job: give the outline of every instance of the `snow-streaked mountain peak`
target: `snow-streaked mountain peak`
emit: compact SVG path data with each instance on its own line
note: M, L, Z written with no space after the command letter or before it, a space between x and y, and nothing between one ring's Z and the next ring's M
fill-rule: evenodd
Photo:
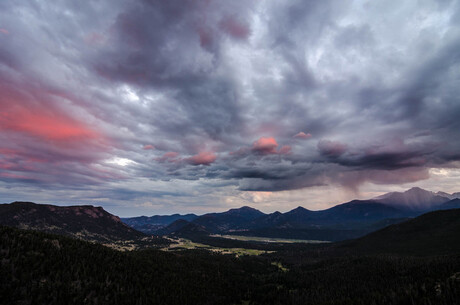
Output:
M378 197L374 198L374 200L393 206L402 207L413 210L429 210L437 206L454 198L454 194L449 194L440 192L436 193L429 191L423 189L418 187L414 187L404 192L394 192L388 193Z

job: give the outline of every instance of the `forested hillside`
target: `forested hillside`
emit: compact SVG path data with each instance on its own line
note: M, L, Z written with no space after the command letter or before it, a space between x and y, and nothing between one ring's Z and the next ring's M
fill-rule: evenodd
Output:
M460 297L460 256L451 256L424 258L400 257L396 256L346 257L332 259L308 258L302 261L283 260L278 253L256 257L238 257L202 251L180 251L171 253L155 250L120 252L95 244L56 235L1 227L0 232L0 292L3 304L447 304L456 304Z

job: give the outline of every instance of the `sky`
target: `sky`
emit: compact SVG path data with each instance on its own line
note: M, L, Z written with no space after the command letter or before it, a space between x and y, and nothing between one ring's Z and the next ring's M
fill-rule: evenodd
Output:
M21 200L57 204L94 204L120 216L129 216L192 212L200 214L248 205L266 212L286 211L299 206L317 211L355 198L370 198L389 191L403 191L415 185L433 191L460 192L460 1L395 1L303 0L278 1L250 0L104 0L84 1L0 0L0 203Z

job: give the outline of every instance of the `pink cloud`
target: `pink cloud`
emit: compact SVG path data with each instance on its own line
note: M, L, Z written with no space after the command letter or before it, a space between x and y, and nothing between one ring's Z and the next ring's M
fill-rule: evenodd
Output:
M177 152L168 152L164 154L163 157L170 158L175 158L179 156L179 153Z
M17 83L11 80L6 82L0 81L0 132L0 168L9 173L2 176L7 179L24 179L28 177L46 183L79 183L84 181L94 183L104 180L114 178L110 175L100 176L92 165L106 159L114 143L108 138L96 127L87 123L89 120L75 117L66 107L67 103L61 103L63 98L71 104L76 105L75 98L70 94L49 88L38 86L33 82L27 84ZM82 116L89 113L82 108L78 113Z
M261 137L261 138L254 142L252 147L252 151L262 154L276 154L277 152L276 150L278 146L278 144L274 138L272 137Z
M153 150L156 148L152 145L148 144L149 145L146 145L142 148L145 150Z
M280 148L278 153L284 155L291 154L292 152L292 147L288 145L285 145Z
M45 163L47 160L28 155L20 151L8 149L0 149L0 169L15 171L31 171L35 170L36 163Z
M209 165L214 162L217 158L215 154L212 152L200 152L200 153L191 157L187 159L187 161L194 165Z
M292 137L299 139L308 139L312 137L313 136L309 133L307 134L303 132L300 132L298 133Z
M214 41L214 39L212 31L210 29L202 27L201 26L198 30L198 34L200 39L200 46L206 49L211 47L213 45Z
M9 31L3 28L0 28L0 32L6 35L10 34L9 33Z
M40 111L31 111L20 106L15 109L8 112L4 111L0 112L0 130L19 132L51 141L53 141L57 143L70 140L86 140L95 139L99 137L98 133L85 126L81 123L74 120L62 114L48 113Z
M0 172L0 177L12 179L30 180L35 180L35 179L22 175L20 175L12 173L6 172L2 172L1 174Z
M0 86L1 93L0 98L0 131L5 132L23 135L34 141L46 141L56 146L81 146L88 147L89 142L102 142L106 141L103 135L84 122L76 119L59 107L54 100L56 96L63 97L58 93L43 89L22 87Z
M238 39L244 40L248 38L250 32L249 27L233 17L229 16L221 20L220 24L219 24L221 29L233 38Z
M164 162L177 163L181 161L182 160L177 157L179 157L179 153L177 152L167 152L161 157L153 159L159 162Z

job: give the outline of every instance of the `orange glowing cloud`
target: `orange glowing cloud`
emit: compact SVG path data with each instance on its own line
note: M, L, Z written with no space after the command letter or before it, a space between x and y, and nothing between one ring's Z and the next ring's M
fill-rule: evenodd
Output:
M200 152L200 153L191 157L187 159L191 164L196 165L209 165L214 162L217 158L217 156L212 152Z
M278 144L274 138L272 137L261 137L261 138L254 142L252 147L252 151L263 154L276 154L277 152L276 150L278 146Z

